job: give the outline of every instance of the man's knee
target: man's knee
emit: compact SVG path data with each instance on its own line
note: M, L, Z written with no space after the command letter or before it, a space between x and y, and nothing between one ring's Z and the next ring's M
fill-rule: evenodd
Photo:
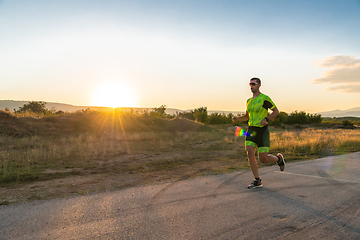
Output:
M254 161L255 159L255 147L251 146L246 146L247 156L249 161Z
M252 146L246 146L247 155L249 156L250 154L250 156L255 155L255 148Z
M268 153L261 153L260 155L259 153L259 158L260 162L265 163L269 162L267 161L268 157Z

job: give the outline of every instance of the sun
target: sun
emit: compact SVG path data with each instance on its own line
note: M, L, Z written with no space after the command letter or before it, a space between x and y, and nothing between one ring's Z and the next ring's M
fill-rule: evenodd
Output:
M136 95L132 88L128 85L124 83L120 82L109 82L103 84L96 88L93 94L92 100L92 104L96 106L109 107L115 108L120 107L136 107Z

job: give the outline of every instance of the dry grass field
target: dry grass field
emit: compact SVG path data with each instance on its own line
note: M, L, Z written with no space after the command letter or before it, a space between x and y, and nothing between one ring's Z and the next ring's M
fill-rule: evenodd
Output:
M77 194L87 194L92 192L109 191L122 188L163 181L174 181L202 175L223 173L248 168L246 153L244 147L244 137L236 137L230 125L222 125L206 126L187 119L176 118L171 120L150 117L145 114L134 113L85 111L49 117L19 116L1 112L0 119L0 204L9 204L15 202L71 196ZM354 151L360 151L360 129L317 129L308 127L301 129L271 127L271 153L282 152L288 161L310 159L336 154L342 154Z

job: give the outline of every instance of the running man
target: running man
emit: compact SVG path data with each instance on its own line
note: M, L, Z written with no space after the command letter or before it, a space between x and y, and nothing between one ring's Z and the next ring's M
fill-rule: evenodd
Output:
M248 125L249 125L246 136L245 143L249 164L255 179L248 187L249 189L262 187L262 183L258 171L258 164L255 157L256 148L258 148L258 158L263 163L272 163L277 162L281 171L283 171L285 167L285 163L283 155L279 152L276 156L269 154L270 146L270 136L268 128L268 122L274 119L279 113L279 111L270 97L260 92L261 80L255 77L250 80L250 83L249 83L253 96L246 101L247 109L245 115L241 116L235 116L231 119L234 121L248 121ZM268 115L268 109L272 110L272 114Z

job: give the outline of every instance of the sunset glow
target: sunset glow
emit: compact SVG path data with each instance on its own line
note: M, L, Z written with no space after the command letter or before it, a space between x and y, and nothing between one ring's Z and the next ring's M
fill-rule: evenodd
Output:
M136 96L132 88L124 83L116 82L109 82L111 83L106 83L96 88L93 94L92 103L94 106L111 107L115 108L118 107L136 107Z
M333 0L323 1L248 1L244 0L182 1L105 0L101 1L50 1L0 0L0 97L5 100L39 100L47 102L60 102L78 106L147 107L153 108L165 105L169 108L187 110L205 106L208 110L243 112L246 106L245 102L251 95L248 84L252 77L259 77L262 81L261 92L271 97L280 111L291 112L296 110L317 113L339 109L344 110L360 107L360 33L356 30L360 24L359 12L360 4L358 0L338 1Z

